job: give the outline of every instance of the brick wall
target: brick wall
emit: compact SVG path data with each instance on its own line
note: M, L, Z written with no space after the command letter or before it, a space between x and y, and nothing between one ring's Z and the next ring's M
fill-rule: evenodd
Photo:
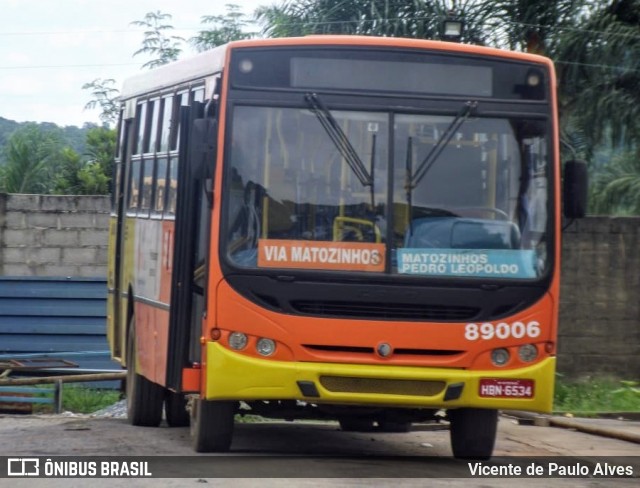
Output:
M560 315L558 371L569 377L610 374L630 379L640 379L640 218L592 217L575 222L563 234L563 258ZM109 201L107 197L83 196L0 195L0 274L8 276L53 276L106 277Z
M7 276L51 276L102 277L106 276L109 204L109 197L97 196L0 195L0 274Z

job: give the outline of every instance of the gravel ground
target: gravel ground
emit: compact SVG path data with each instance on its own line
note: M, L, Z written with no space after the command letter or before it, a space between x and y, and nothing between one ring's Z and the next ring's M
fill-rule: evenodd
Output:
M127 418L127 411L126 400L123 399L112 405L90 414L91 417L102 418Z

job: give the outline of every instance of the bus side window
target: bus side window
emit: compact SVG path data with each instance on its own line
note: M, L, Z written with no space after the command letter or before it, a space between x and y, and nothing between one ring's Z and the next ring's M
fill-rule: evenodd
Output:
M194 102L197 102L204 103L204 87L199 87L195 89L194 89L192 93L192 98Z
M188 106L189 100L189 92L182 92L177 95L175 102L173 105L172 115L170 143L170 151L174 151L179 148L180 140L180 106Z
M147 112L147 102L142 102L137 106L136 115L137 135L137 139L134 154L142 154L144 149L144 141L146 132Z
M149 102L147 127L148 133L146 136L145 148L144 153L155 153L157 149L158 139L158 132L160 113L160 100L153 100Z
M165 204L167 181L167 172L168 166L166 157L158 157L157 164L156 172L157 170L154 209L157 213L161 213L165 208Z
M153 180L154 170L154 158L144 159L143 163L141 187L140 198L140 208L147 216L151 207L152 199Z
M169 215L175 215L176 206L177 188L178 159L179 157L175 156L170 159L169 168L169 175L167 181L167 186L166 190L167 194L166 205L165 213Z
M159 152L165 152L169 150L171 127L171 120L173 113L173 96L169 96L162 99L162 109L161 126L159 130L160 131Z
M129 200L127 208L134 213L137 211L139 205L140 187L140 183L141 159L136 159L131 162L131 174L129 180Z

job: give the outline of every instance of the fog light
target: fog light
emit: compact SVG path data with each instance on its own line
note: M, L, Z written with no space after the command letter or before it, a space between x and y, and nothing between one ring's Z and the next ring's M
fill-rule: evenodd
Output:
M495 349L491 352L491 359L492 363L496 366L504 366L509 360L510 356L508 350L503 348Z
M230 347L235 350L241 350L245 348L247 344L247 337L244 333L238 332L234 332L229 335L228 343Z
M520 346L518 350L518 354L520 359L524 362L530 362L535 360L538 356L538 352L536 346L532 344L525 344L527 345Z
M263 356L270 356L275 352L276 346L275 342L273 340L266 338L260 338L256 344L256 349L258 353Z

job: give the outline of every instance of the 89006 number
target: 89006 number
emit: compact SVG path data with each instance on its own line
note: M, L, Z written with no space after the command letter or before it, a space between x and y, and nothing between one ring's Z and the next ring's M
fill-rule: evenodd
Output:
M501 339L506 339L513 338L518 339L526 337L531 338L536 338L540 336L541 332L540 327L540 323L536 321L531 321L526 323L520 322L515 322L510 324L502 322L494 325L493 323L484 323L478 324L474 323L470 323L465 326L465 339L471 341L480 340L490 340L494 338Z

